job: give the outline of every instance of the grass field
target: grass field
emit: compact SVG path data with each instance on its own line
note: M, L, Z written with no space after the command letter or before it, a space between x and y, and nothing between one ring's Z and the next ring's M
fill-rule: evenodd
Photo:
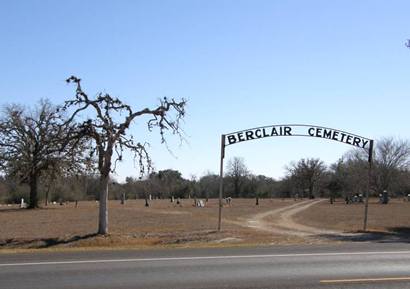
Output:
M295 221L311 226L348 232L353 232L363 230L364 208L364 204L359 203L346 205L343 200L339 200L332 205L327 202L320 203L302 212L296 216ZM368 220L368 229L372 231L383 232L392 232L402 230L410 229L410 203L401 199L392 199L387 205L379 204L377 199L369 199Z
M20 247L24 248L58 246L107 246L111 245L124 246L145 246L194 243L221 243L225 241L256 242L278 242L283 238L279 236L272 236L263 232L258 232L232 223L229 221L237 221L257 213L284 206L295 201L287 200L269 200L261 201L260 206L255 206L254 200L233 200L231 207L225 207L223 211L223 233L216 232L218 216L218 200L209 200L205 208L199 208L193 207L193 200L182 200L182 206L172 203L168 200L154 200L150 202L150 207L146 208L144 200L128 200L125 205L121 205L119 201L109 201L109 227L110 235L106 237L95 237L91 235L97 231L98 203L94 202L79 202L77 209L73 202L66 205L53 205L35 210L23 210L16 207L0 207L0 248L9 248Z
M124 206L118 201L109 201L109 236L94 236L97 230L98 202L79 202L77 209L74 203L69 203L62 206L54 205L34 210L27 210L6 206L0 206L0 249L67 247L112 247L181 246L218 246L226 244L290 244L313 241L295 236L280 235L257 230L246 226L247 219L257 214L292 205L298 202L291 199L272 199L260 200L260 206L255 206L255 199L234 199L231 206L223 208L223 217L222 232L217 232L218 204L217 200L210 200L205 208L195 208L192 200L182 200L181 206L166 200L152 200L148 208L144 206L144 200L128 200ZM356 231L361 229L363 224L363 204L346 205L341 201L331 205L326 200L297 214L293 219L299 223L315 227L348 231ZM396 200L387 205L379 205L372 199L369 210L369 229L387 232L394 230L410 228L410 203Z

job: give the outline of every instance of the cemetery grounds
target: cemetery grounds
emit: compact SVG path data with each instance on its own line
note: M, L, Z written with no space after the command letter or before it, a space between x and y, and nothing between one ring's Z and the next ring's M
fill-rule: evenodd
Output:
M149 208L144 206L145 200L127 200L123 206L116 200L109 201L109 234L105 236L96 236L98 217L98 201L79 201L77 208L74 202L59 204L53 204L34 210L21 209L15 205L0 205L0 252L38 249L57 250L72 250L128 248L199 247L244 246L281 244L308 244L351 241L361 242L366 241L410 241L410 202L402 199L392 199L388 205L379 204L377 199L370 199L369 206L368 234L361 232L363 225L364 205L360 203L346 205L342 199L338 199L332 206L327 199L308 200L304 199L259 199L259 206L255 206L255 199L233 199L231 205L225 204L222 213L222 232L217 232L218 208L218 199L210 199L204 207L194 207L194 199L183 199L179 205L169 200L151 200Z

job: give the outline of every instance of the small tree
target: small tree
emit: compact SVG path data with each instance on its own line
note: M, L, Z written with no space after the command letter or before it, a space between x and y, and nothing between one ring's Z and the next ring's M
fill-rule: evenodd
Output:
M315 190L318 190L324 175L326 171L326 167L324 163L319 159L311 158L306 159L302 159L296 163L291 164L287 169L290 177L294 180L296 186L303 190L307 189L309 198L313 198L313 194Z
M228 178L231 182L233 187L233 193L235 197L239 197L241 194L246 177L250 174L246 166L243 158L238 157L234 157L228 161L227 168L227 174Z
M95 117L84 120L80 125L76 137L91 139L94 144L91 153L96 155L98 160L97 165L100 176L99 201L99 217L98 234L108 234L108 209L107 205L108 197L108 186L110 173L115 171L116 163L122 160L124 149L128 149L134 153L134 157L138 160L141 175L151 169L151 160L146 149L148 143L136 141L133 136L128 134L128 130L134 119L138 117L147 116L152 117L147 122L149 132L155 127L159 128L162 143L166 142L165 133L168 129L174 134L181 136L180 121L185 115L186 100L176 101L172 99L163 98L158 106L152 109L146 108L140 110L136 110L119 99L107 94L100 93L94 98L90 98L81 88L81 80L75 76L71 76L66 82L76 84L76 94L75 99L67 101L64 108L67 109L71 107L75 108L69 121L73 121L82 111L90 110L94 112ZM175 113L174 118L172 118L171 112Z

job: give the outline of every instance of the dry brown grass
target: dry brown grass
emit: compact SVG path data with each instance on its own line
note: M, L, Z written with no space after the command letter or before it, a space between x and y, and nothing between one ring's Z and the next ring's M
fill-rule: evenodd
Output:
M294 204L295 200L268 199L260 201L260 206L255 206L255 199L234 199L231 207L223 207L223 232L217 232L218 200L210 200L205 208L196 208L192 206L194 200L183 200L181 207L167 200L153 200L148 208L144 207L144 200L128 200L125 205L120 205L119 201L109 201L109 224L110 234L106 236L96 236L98 212L98 202L79 202L77 209L72 202L64 206L54 205L34 210L24 210L17 207L0 206L0 249L26 248L109 247L131 247L184 246L210 246L256 244L290 244L313 241L294 236L277 235L238 225L238 223L245 223L247 219L256 214ZM324 201L293 217L297 222L315 227L345 231L357 231L363 228L363 205L346 205L341 201L331 205ZM410 228L410 203L394 200L388 205L379 205L372 199L369 210L369 229L381 231L390 231L397 227Z
M260 200L260 205L255 207L255 199L234 199L231 207L223 207L223 232L216 232L218 213L218 200L210 200L205 208L193 208L193 200L183 200L181 206L172 203L168 200L154 200L150 202L150 207L146 208L143 200L128 200L125 205L121 205L119 201L109 201L109 222L110 236L93 236L97 230L98 202L79 202L78 207L71 203L62 206L54 205L34 210L23 210L16 207L0 207L0 248L38 248L56 246L81 246L124 246L181 245L194 243L198 245L204 244L208 245L230 243L264 243L301 241L281 236L275 236L240 226L230 221L241 221L254 214L288 205L294 202L293 200Z
M332 205L328 202L322 202L298 214L294 219L299 223L305 224L310 226L347 232L356 232L363 229L364 211L364 204L359 203L346 205L342 200L339 200ZM370 199L368 213L368 230L382 232L392 232L402 228L406 228L410 229L410 202L407 202L402 199L392 199L389 204L385 205L379 204L377 199Z

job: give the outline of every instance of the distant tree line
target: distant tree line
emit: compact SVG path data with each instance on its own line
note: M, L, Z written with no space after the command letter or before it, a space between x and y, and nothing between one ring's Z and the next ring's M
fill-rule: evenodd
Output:
M321 197L340 198L351 197L357 194L365 194L368 184L368 171L367 154L360 150L351 150L344 155L335 163L328 165L318 158L304 158L296 162L290 163L286 168L287 175L278 181L270 177L252 174L247 167L243 158L235 157L227 161L226 174L224 178L224 196L236 198L287 198L300 197L306 198ZM137 199L198 198L206 199L219 197L219 175L209 172L198 178L193 176L189 179L184 178L178 170L167 169L153 172L143 178L135 177L128 177L121 183L112 178L109 182L109 198L121 200L121 194L125 194L127 199ZM389 192L391 196L403 196L410 193L410 145L408 141L391 138L384 138L377 141L374 154L374 161L370 185L370 195L376 196L385 190ZM83 200L99 200L99 178L97 174L78 173L74 175L61 174L52 178L46 173L39 178L39 199L53 202ZM29 186L12 175L2 175L0 179L0 202L19 203L21 197L29 198Z

